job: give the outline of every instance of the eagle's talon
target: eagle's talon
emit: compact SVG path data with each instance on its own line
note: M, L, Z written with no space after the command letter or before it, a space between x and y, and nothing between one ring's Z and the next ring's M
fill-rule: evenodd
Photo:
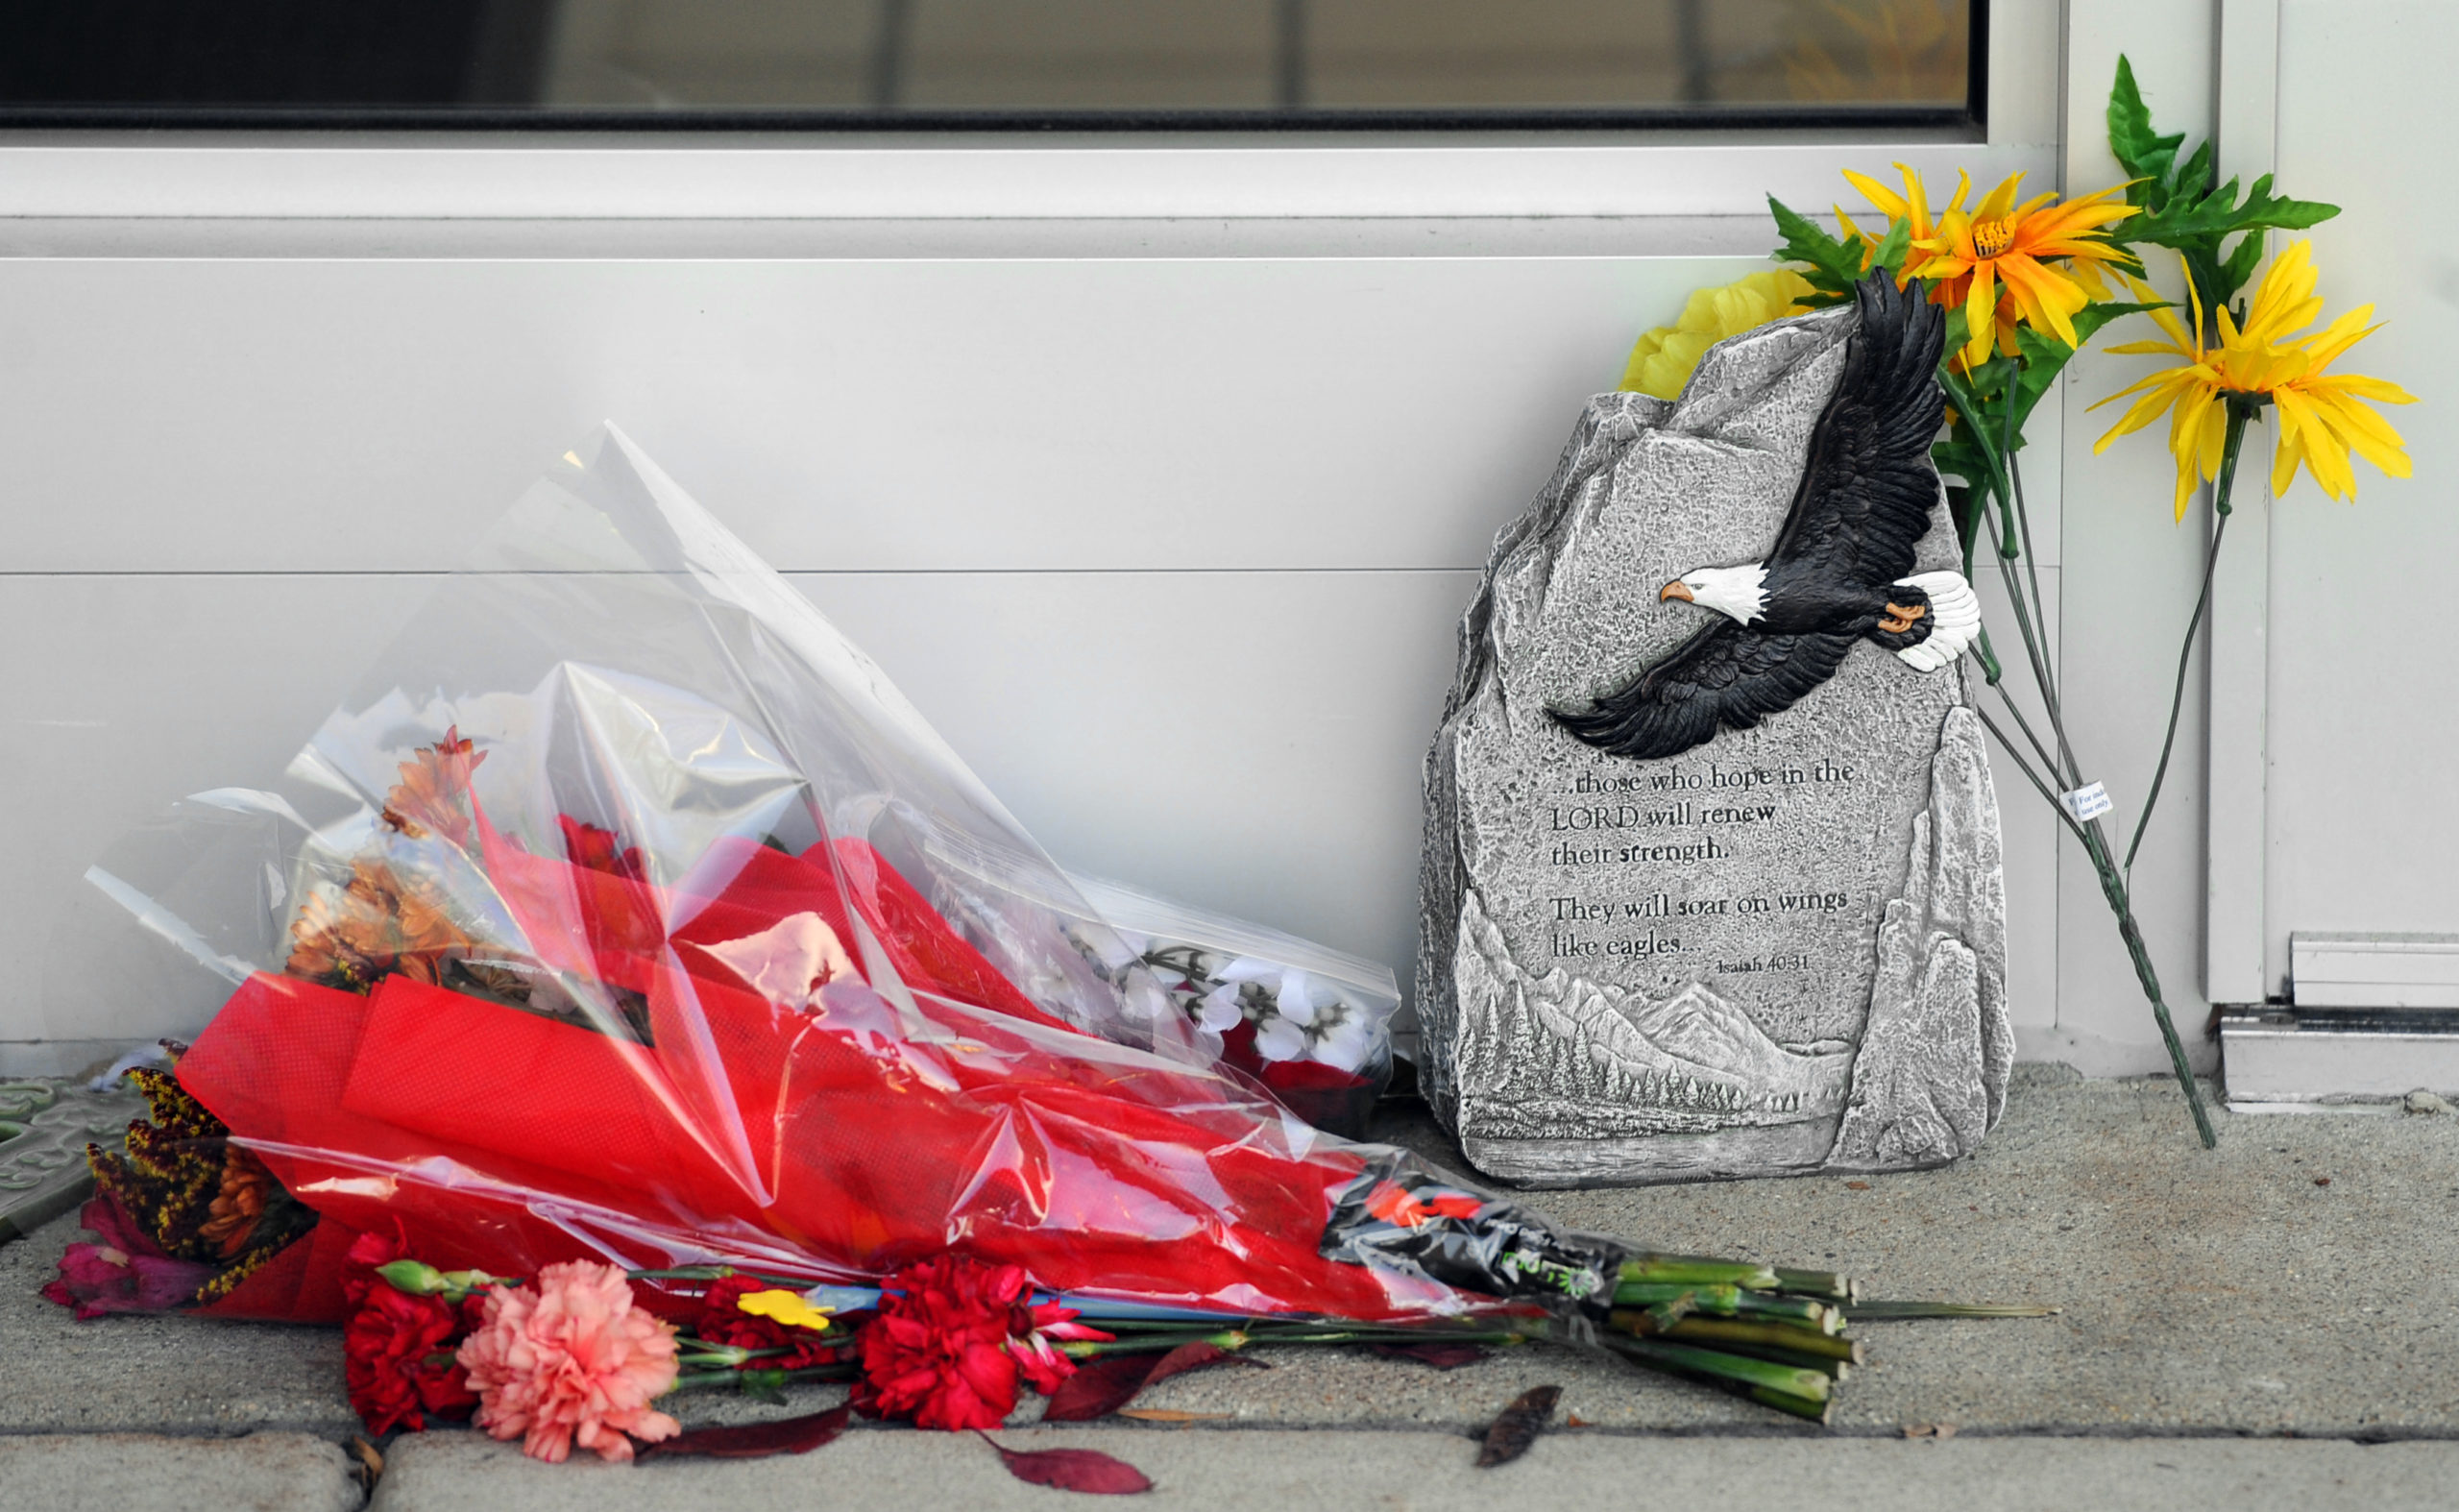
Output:
M1881 629L1891 634L1899 634L1908 631L1913 622L1926 615L1928 606L1920 605L1910 607L1900 606L1890 601L1886 604L1886 612L1880 623Z

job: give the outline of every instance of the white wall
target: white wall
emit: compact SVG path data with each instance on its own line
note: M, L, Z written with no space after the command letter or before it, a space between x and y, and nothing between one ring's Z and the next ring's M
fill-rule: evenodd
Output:
M1689 288L1764 266L1763 187L1809 207L1843 195L1837 168L1908 158L1946 183L1955 164L2081 191L2114 182L2100 113L2122 47L2171 129L2212 130L2219 17L2279 13L2279 1L2002 0L1993 10L1991 142L1956 145L1321 151L1296 171L1273 151L722 152L590 144L468 156L160 144L125 152L0 141L0 960L39 961L53 912L100 847L175 794L253 775L286 755L462 542L571 441L611 417L866 645L1043 841L1063 858L1410 966L1419 762L1451 666L1453 624L1492 534L1544 479L1582 399L1614 380L1634 331L1670 317ZM2456 474L2426 415L2409 416L2421 478L2369 490L2353 514L2305 495L2278 510L2275 592L2299 638L2273 665L2269 939L2294 927L2452 927L2443 855L2459 815L2433 768L2445 519L2432 502ZM2418 386L2459 281L2431 238L2452 213L2421 159L2451 125L2426 75L2452 41L2441 7L2286 2L2278 139L2286 186L2350 206L2322 235L2327 295L2371 294L2398 323L2365 350L2372 367ZM2082 412L2145 365L2092 353L2034 425L2030 480L2079 744L2130 822L2149 775L2202 536L2169 523L2168 456L2155 435L2090 455L2107 417ZM2088 867L2012 771L2005 772L2014 1006L2023 1051L2110 1074L2159 1070L2164 1059ZM2263 827L2264 814L2205 814L2199 679L2162 816L2135 877L2145 925L2182 1025L2199 1022L2205 825ZM148 1011L21 983L0 1000L0 1067L73 1063Z
M2450 754L2459 731L2459 435L2451 426L2453 351L2459 351L2459 200L2452 195L2451 145L2459 140L2459 100L2448 76L2459 48L2459 9L2436 0L2283 0L2278 107L2279 177L2285 192L2334 201L2346 211L2312 232L2327 316L2371 302L2383 328L2335 366L2398 380L2422 402L2385 411L2408 441L2415 479L2391 482L2360 462L2359 501L2343 506L2303 478L2272 510L2268 972L2276 991L2291 931L2459 931L2459 795Z
M1070 864L1163 888L1410 967L1420 761L1453 661L1454 624L1492 534L1542 482L1584 398L1616 379L1631 334L1673 313L1690 287L1752 270L1751 258L1465 257L844 260L183 257L26 257L0 263L0 476L12 526L0 548L0 788L19 863L0 874L0 960L38 957L53 910L101 845L180 792L253 778L285 757L422 589L536 470L610 416L868 646L1043 841ZM93 1001L70 975L0 1003L0 1038L92 1041L149 1030L145 1006ZM2018 873L2017 1010L2037 1026L2052 1022L2045 855ZM2047 823L2011 804L2018 845L2047 851Z

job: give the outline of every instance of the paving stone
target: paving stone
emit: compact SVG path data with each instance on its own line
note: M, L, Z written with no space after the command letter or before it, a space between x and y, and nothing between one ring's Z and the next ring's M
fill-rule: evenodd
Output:
M1878 1296L2045 1303L2064 1310L2042 1320L1864 1325L1873 1362L1842 1386L1834 1432L1875 1435L1913 1423L1956 1423L1967 1432L2459 1435L2459 1258L2448 1239L2459 1194L2459 1117L2220 1116L2221 1149L2201 1151L2172 1085L2084 1081L2053 1067L2018 1067L2005 1121L1976 1158L1928 1173L1546 1193L1541 1204L1566 1221L1669 1250L1829 1266L1864 1277ZM287 1427L339 1440L355 1427L343 1397L337 1331L175 1318L114 1318L82 1325L34 1294L74 1231L66 1220L0 1251L0 1343L22 1388L0 1395L0 1431L127 1429L211 1434ZM1469 1427L1531 1384L1563 1384L1565 1409L1611 1429L1817 1437L1819 1430L1696 1387L1553 1348L1514 1351L1452 1373L1341 1349L1263 1351L1274 1371L1209 1371L1163 1382L1143 1405L1222 1415L1233 1427ZM677 1403L687 1423L743 1421L778 1410L699 1393ZM1440 1161L1458 1158L1428 1120L1392 1130ZM840 1400L837 1388L801 1388L791 1395L801 1411Z
M1156 1484L1140 1505L1221 1508L1408 1508L1414 1512L1612 1505L1619 1512L1709 1512L1811 1504L1829 1512L2075 1512L2075 1508L2246 1512L2268 1507L2445 1507L2459 1469L2459 1444L2433 1441L2369 1448L2346 1442L2140 1439L1786 1440L1634 1437L1577 1429L1543 1438L1522 1460L1486 1472L1471 1468L1477 1447L1464 1436L1418 1432L1212 1431L1190 1429L1021 1431L1001 1436L1010 1449L1094 1448L1132 1463ZM970 1435L859 1430L808 1456L751 1461L545 1466L471 1433L437 1434L396 1446L369 1512L618 1512L690 1504L725 1506L735 1512L848 1507L1054 1508L1058 1494L1010 1478L986 1445Z
M294 1432L261 1432L231 1439L177 1438L125 1433L0 1436L0 1506L57 1512L351 1512L362 1504L363 1491L341 1449L332 1442Z

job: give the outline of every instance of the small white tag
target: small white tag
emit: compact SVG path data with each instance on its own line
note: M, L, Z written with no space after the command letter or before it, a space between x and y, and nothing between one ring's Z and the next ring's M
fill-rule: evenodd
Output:
M2059 802L2079 823L2088 821L2111 810L2113 804L2101 782L2096 782L2061 794Z

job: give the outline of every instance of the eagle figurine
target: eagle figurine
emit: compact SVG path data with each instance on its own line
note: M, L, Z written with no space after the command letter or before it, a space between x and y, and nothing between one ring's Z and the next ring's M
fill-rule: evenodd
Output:
M1856 288L1860 327L1849 342L1843 373L1811 437L1805 471L1774 545L1764 561L1696 569L1663 586L1659 601L1684 600L1719 616L1662 659L1583 708L1548 710L1572 736L1606 752L1641 760L1677 756L1727 729L1746 729L1791 705L1830 678L1856 644L1867 638L1923 674L1947 668L1978 635L1981 611L1969 582L1954 571L1912 573L1916 544L1931 527L1940 487L1929 452L1943 419L1943 399L1935 376L1943 341L1943 312L1877 271Z

